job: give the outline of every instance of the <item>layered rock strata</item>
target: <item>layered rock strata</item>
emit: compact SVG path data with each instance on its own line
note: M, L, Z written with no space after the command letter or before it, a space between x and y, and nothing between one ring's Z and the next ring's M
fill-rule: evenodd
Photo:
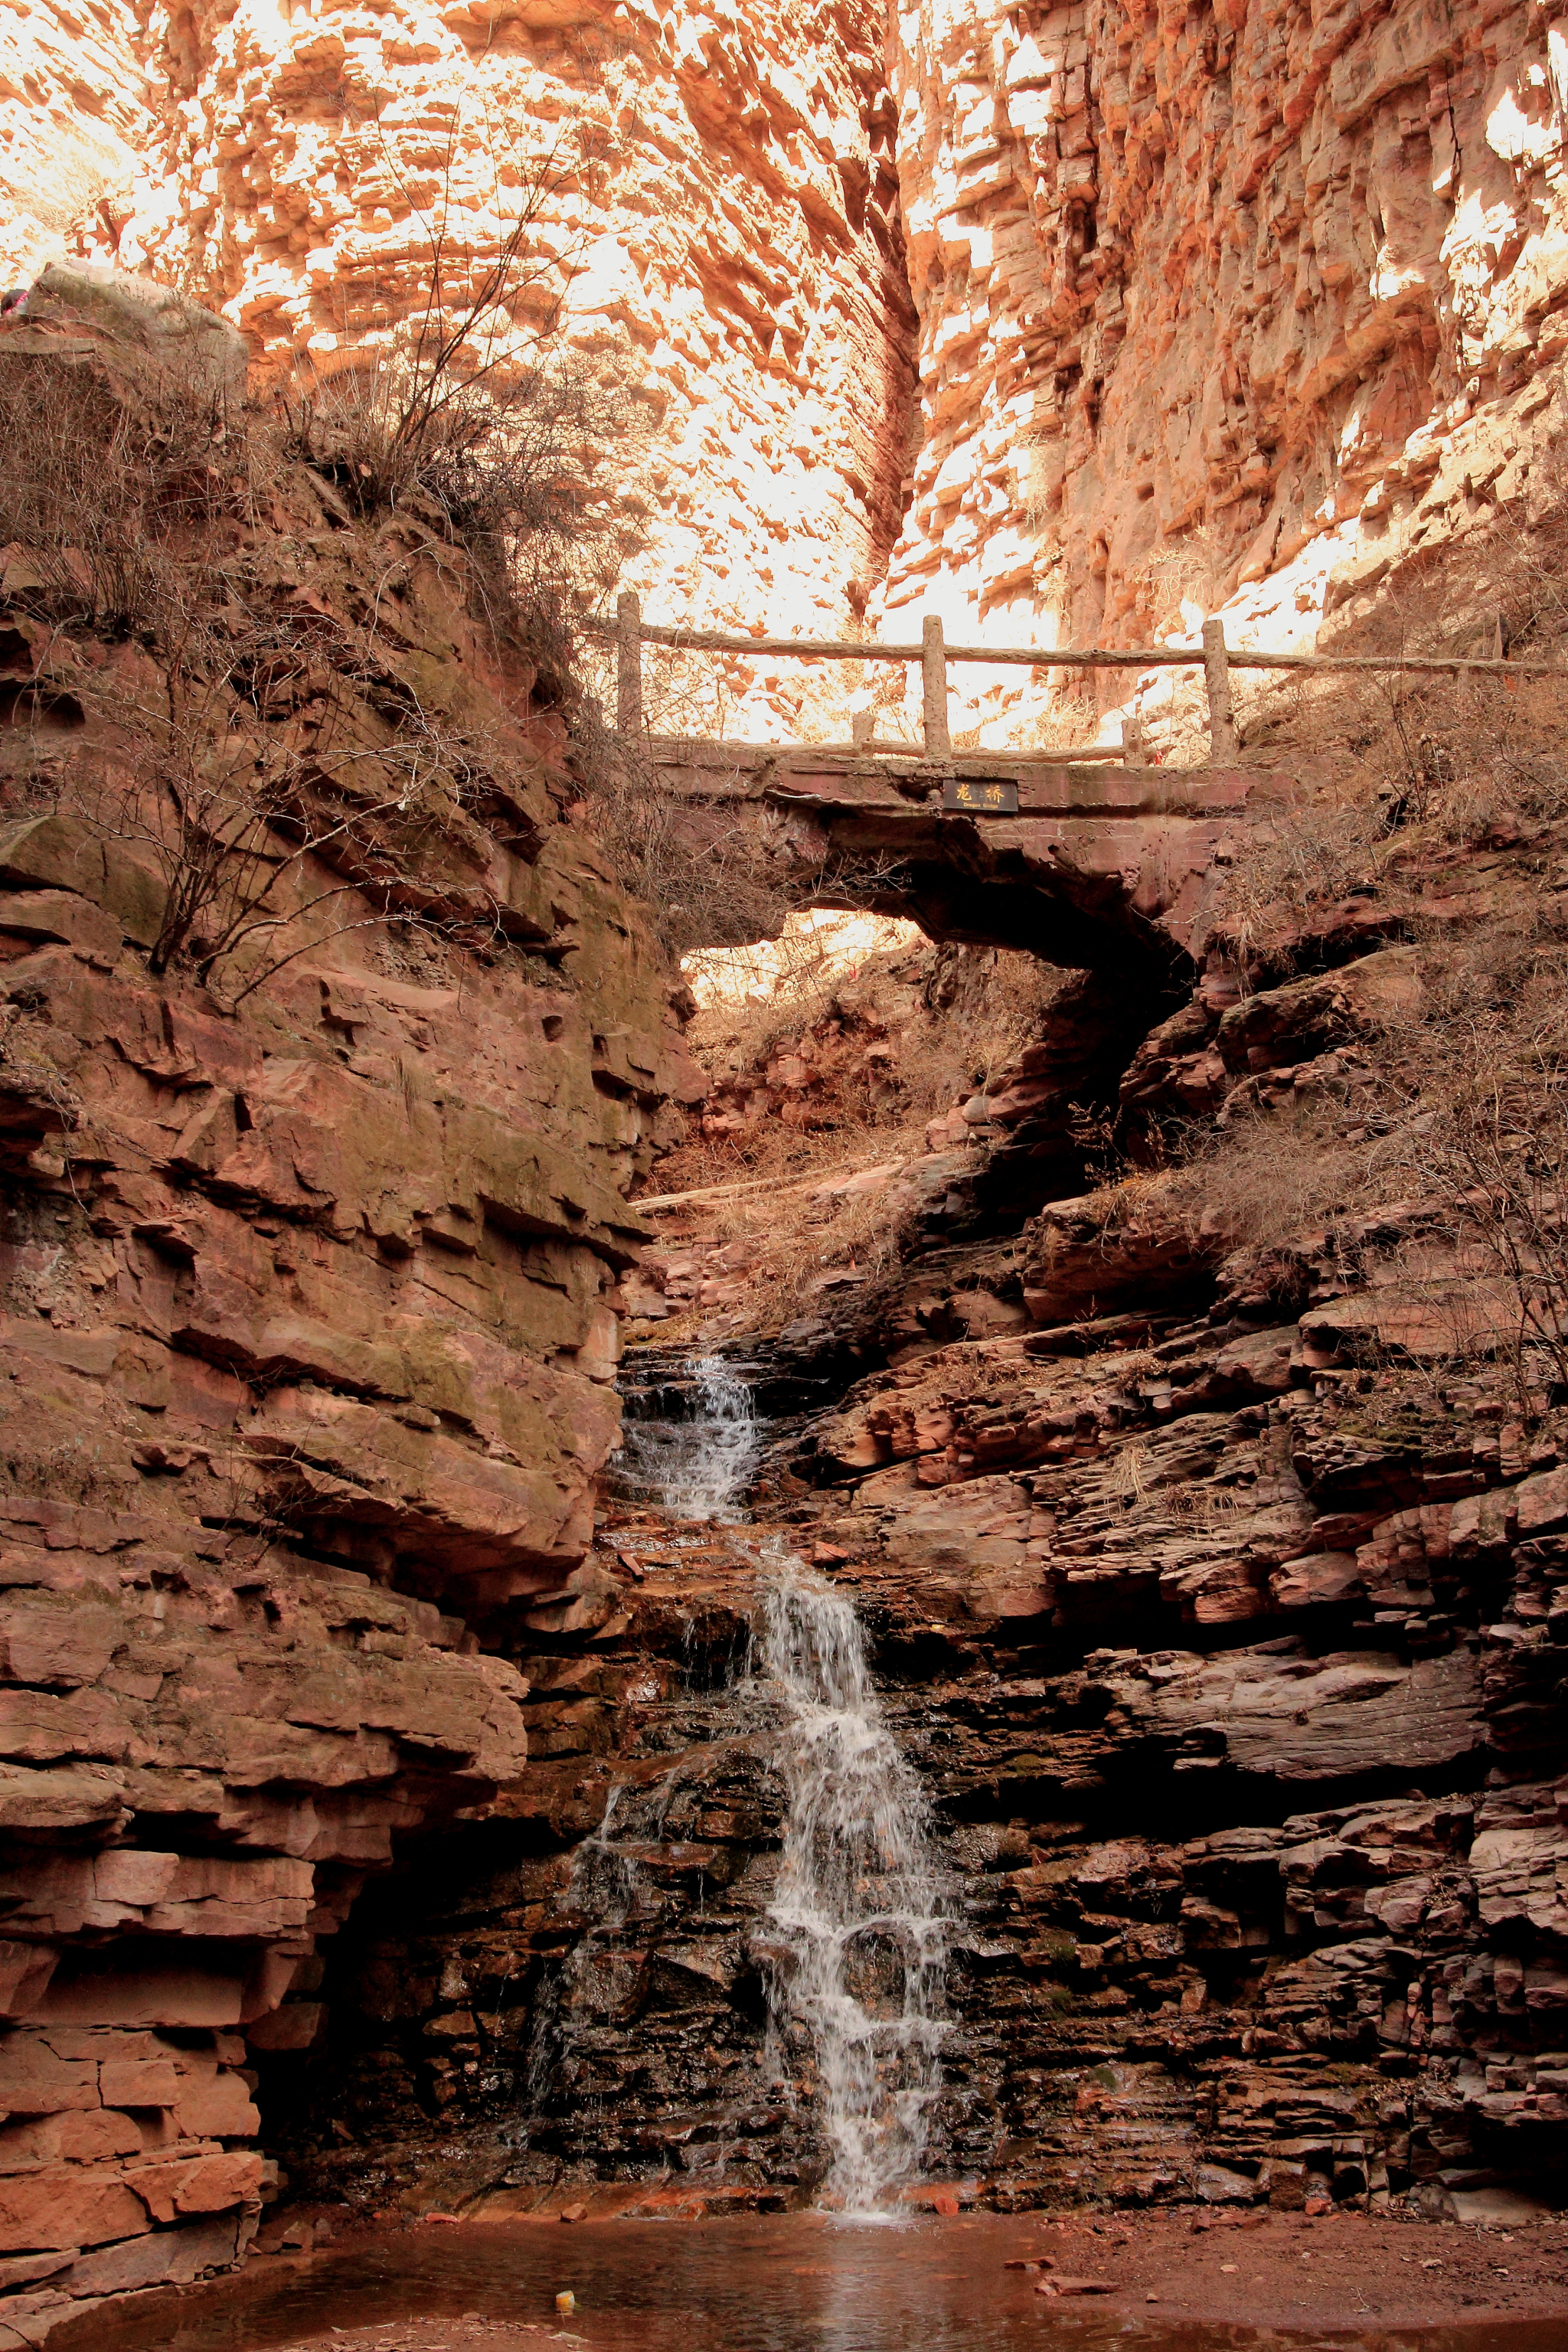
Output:
M155 600L135 635L93 620L94 561L121 543L106 453L98 548L7 550L0 645L9 728L0 828L0 1146L5 1174L0 1479L0 2341L34 2343L82 2302L222 2266L252 2233L266 2174L252 2098L256 2051L310 2042L323 2021L307 1992L361 1883L420 1822L479 1816L523 1770L525 1679L496 1649L507 1617L571 1588L591 1533L593 1478L616 1436L615 1285L640 1230L622 1200L684 1066L665 966L582 826L560 728L531 662L491 629L463 551L416 510L358 524L328 478L242 437L234 415L206 469L223 486L219 522L183 542L186 572L212 590L196 681ZM198 797L212 775L296 779L253 856L267 883L247 961L201 969L169 928L172 894L195 888L205 825L242 824L240 803ZM141 418L151 362L132 333L106 336L98 295L4 331L7 397L23 370L70 414ZM416 738L422 819L416 856L395 827ZM355 791L320 817L347 760Z
M1205 27L1131 8L897 14L889 29L854 11L816 25L805 61L785 17L592 13L563 27L414 5L369 30L349 13L293 28L265 13L72 16L36 0L12 44L5 136L18 271L72 218L79 247L204 291L277 366L345 364L421 316L437 234L454 301L482 279L520 215L529 223L521 268L497 329L525 355L555 299L566 299L565 351L633 387L657 434L647 485L656 527L641 584L670 618L799 630L939 610L964 639L1136 645L1225 604L1235 635L1279 648L1386 616L1394 584L1405 635L1414 599L1428 635L1484 621L1488 644L1528 629L1532 552L1500 599L1467 549L1530 546L1561 505L1563 41L1519 5L1449 16L1399 5L1322 16L1259 0ZM843 733L840 685L773 664L658 678L667 724ZM957 674L960 728L1037 733L1079 682L1042 671ZM1098 688L1166 714L1173 682L1153 675ZM909 680L857 681L856 698L897 704ZM910 415L911 290L917 314L921 416Z
M0 184L7 216L0 229L0 273L7 288L21 289L68 248L84 223L113 231L114 202L134 178L150 125L148 94L137 46L135 12L122 0L92 0L81 8L56 0L18 0L0 27ZM106 221L97 214L100 204L109 206Z
M1551 2196L1563 2161L1566 1927L1558 1904L1561 1650L1551 1586L1568 1528L1564 1478L1550 1439L1526 1445L1482 1385L1402 1420L1327 1333L1327 1309L1286 1320L1237 1265L1206 1316L1149 1315L1141 1339L1075 1330L1073 1357L1055 1335L954 1343L865 1382L794 1452L827 1502L785 1538L802 1559L854 1591L874 1631L888 1704L935 1804L955 1921L935 2169L994 2205L1405 2200L1437 2218L1499 2183ZM437 1869L421 1916L396 1888L335 1956L327 1989L346 2023L334 2057L278 2062L294 2185L317 2201L524 2210L619 2181L640 2210L765 2209L810 2196L822 2173L814 2051L797 2036L769 2042L770 1900L784 1801L768 1692L746 1678L747 1626L773 1564L767 1541L728 1542L622 1515L604 1529L600 1596L543 1640L531 1667L531 1802L513 1832Z
M908 1734L934 1777L972 1869L975 2045L963 2051L970 2161L994 2165L994 2129L1010 2138L1009 2160L1052 2195L1270 2197L1415 2191L1426 2207L1504 2178L1547 2189L1561 2161L1562 1919L1542 1896L1561 1835L1553 1786L1563 1766L1549 1589L1563 1514L1558 1438L1526 1434L1486 1377L1391 1398L1388 1377L1363 1369L1364 1306L1322 1256L1305 1266L1236 1261L1205 1318L1184 1317L1181 1265L1142 1269L1138 1313L944 1349L866 1384L847 1413L816 1437L822 1474L856 1480L856 1504L820 1529L821 1559L841 1557L886 1618L893 1673L921 1675ZM1023 1291L1029 1313L1086 1312L1100 1235L1057 1219L1053 1288Z
M1193 2200L1292 2208L1318 2198L1462 2217L1499 2186L1551 2201L1563 2194L1568 2042L1568 1928L1559 1901L1568 1428L1553 1394L1520 1395L1505 1357L1457 1344L1443 1302L1479 1300L1484 1270L1456 1238L1453 1203L1416 1197L1237 1252L1162 1178L1131 1176L1097 1194L1050 1202L1015 1234L965 1240L975 1181L951 1218L935 1194L907 1261L789 1330L776 1361L857 1339L887 1360L777 1444L759 1487L765 1528L723 1539L612 1510L600 1530L598 1596L539 1643L531 1698L560 1774L510 1846L479 1846L413 1926L392 1902L328 1991L364 2024L350 2063L300 2081L289 2158L303 2189L328 2199L466 2197L500 2212L614 2181L654 2210L804 2197L820 2176L813 2051L788 2035L770 2053L764 2011L782 1796L776 1729L745 1662L745 1630L783 1546L858 1596L892 1715L934 1803L955 1926L938 2164L968 2197L1010 2205ZM1327 1099L1358 1123L1379 1034L1411 1011L1426 971L1408 928L1527 930L1558 870L1552 824L1518 823L1467 846L1418 831L1354 894L1280 914L1272 947L1217 939L1190 1003L1155 1029L1121 1073L1124 1119L1271 1119ZM982 1097L976 1132L1056 1112L1023 1070Z
M974 752L941 764L905 755L837 751L702 745L672 747L654 772L677 806L678 831L697 851L742 843L784 890L825 903L867 904L884 915L914 919L935 940L1019 948L1071 970L1135 971L1141 982L1185 966L1204 947L1225 869L1250 837L1269 833L1323 780L1325 762L1307 753L1292 768L1211 766L1171 775L1155 769Z
M1521 6L1436 13L1396 4L1339 13L1257 0L1206 18L1130 6L896 12L889 47L899 175L920 329L922 436L911 514L891 563L883 610L891 634L922 607L996 642L1140 645L1225 603L1233 640L1285 648L1364 612L1369 593L1418 551L1426 567L1456 534L1515 536L1552 509L1561 477L1556 385L1567 337L1562 176L1564 55L1559 32ZM970 723L1005 713L1039 724L1052 680L963 672ZM1487 604L1484 577L1460 583L1447 626ZM1100 703L1121 701L1125 685L1104 680Z
M265 7L231 13L153 9L142 33L149 92L141 170L108 236L95 224L86 247L195 292L242 328L254 357L279 373L358 364L416 331L440 268L439 296L456 315L522 224L516 267L500 262L505 301L475 328L477 354L580 365L623 389L629 441L653 436L643 485L654 541L637 576L651 607L674 619L836 635L865 610L898 529L909 462L911 315L904 273L879 17L855 6L820 16L806 40L787 11L588 10L560 23L415 2L373 22L346 8L293 24ZM688 732L703 708L753 693L752 728L797 717L806 682L795 664L676 680L665 723Z
M1351 16L1257 4L1206 29L1131 10L897 16L889 31L852 12L816 26L806 64L783 16L586 16L566 29L413 6L369 32L350 16L292 30L269 16L102 13L87 27L40 3L19 22L7 129L18 270L73 216L79 247L204 291L277 366L347 364L421 316L437 235L454 301L483 278L521 215L529 235L498 332L525 355L556 299L567 303L563 352L630 387L656 434L647 484L655 531L640 583L668 617L803 631L937 609L965 639L1135 645L1225 605L1236 637L1283 648L1385 616L1391 583L1408 635L1414 597L1428 635L1483 621L1489 645L1529 627L1531 553L1500 599L1465 548L1529 547L1561 503L1563 41L1519 5L1451 19L1387 4ZM667 725L843 733L842 685L784 665L734 663L652 681ZM955 674L959 727L1037 736L1080 682L1042 671ZM1187 740L1187 689L1154 674L1089 689L1089 703L1140 701ZM850 681L857 700L897 705L909 680ZM912 290L917 315L921 416L910 415Z

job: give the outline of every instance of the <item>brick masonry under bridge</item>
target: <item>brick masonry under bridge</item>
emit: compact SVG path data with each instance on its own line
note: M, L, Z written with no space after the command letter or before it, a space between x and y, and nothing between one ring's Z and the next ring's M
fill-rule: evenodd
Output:
M912 917L934 938L1022 949L1066 967L1124 972L1139 965L1179 972L1200 953L1226 866L1258 827L1274 827L1310 793L1313 779L1303 772L1226 765L1175 770L1000 752L960 752L931 761L913 752L645 738L658 787L684 804L678 826L687 839L734 852L743 833L795 898ZM951 805L964 787L975 795L973 810ZM1004 814L986 794L1000 786Z

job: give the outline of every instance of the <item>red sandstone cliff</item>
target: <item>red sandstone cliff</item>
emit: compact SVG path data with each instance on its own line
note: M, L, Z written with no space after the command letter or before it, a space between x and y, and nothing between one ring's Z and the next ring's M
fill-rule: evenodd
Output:
M1565 53L1561 30L1521 5L1321 7L1254 0L1204 19L1131 5L894 13L889 27L852 8L816 20L806 45L781 11L590 10L567 28L467 5L284 19L270 11L100 7L88 22L36 0L0 65L0 179L14 201L13 269L65 242L200 290L271 364L335 366L416 312L438 223L463 273L488 261L547 156L552 181L529 236L542 294L564 296L567 341L595 367L628 369L656 427L655 538L640 583L663 616L805 630L938 609L963 638L1137 644L1224 604L1234 636L1276 648L1370 616L1455 541L1511 541L1550 512L1567 278L1562 189ZM802 719L803 678L794 665L734 665L700 688L704 718L773 735ZM960 721L1037 730L1056 701L1045 676L963 672ZM1445 601L1463 621L1500 601L1471 572ZM537 299L505 328L525 346Z
M1142 645L1225 604L1232 638L1277 650L1368 614L1371 593L1403 567L1533 527L1552 503L1568 273L1561 194L1565 54L1561 31L1523 8L1237 5L1203 13L1116 5L899 11L889 47L900 186L920 320L921 442L911 510L888 576L888 635L908 635L902 614L939 609L972 640L987 625L998 643ZM967 672L971 719L1043 715L1046 681ZM1456 595L1458 619L1487 598L1474 572Z
M591 1529L592 1483L616 1434L615 1284L639 1231L622 1201L684 1062L661 959L579 824L560 730L530 662L487 625L466 556L432 511L356 522L335 490L230 411L201 476L217 503L198 531L176 522L144 548L151 601L117 624L98 595L116 532L114 433L149 431L148 385L169 358L210 373L215 324L182 309L75 311L57 299L3 332L0 368L103 426L100 537L77 548L5 549L0 649L7 712L0 827L0 1139L6 1194L0 1253L0 1833L7 1846L0 1924L0 2279L28 2342L68 2304L222 2265L253 2231L262 2175L246 2050L310 2036L313 1955L401 1832L437 1816L479 1816L523 1765L522 1678L470 1629L570 1595ZM168 954L171 890L189 886L195 839L174 811L214 775L299 782L260 845L279 930L201 977L199 929ZM355 813L400 793L412 734L424 745L419 859ZM170 635L165 588L203 594L200 650ZM310 816L353 750L333 829Z

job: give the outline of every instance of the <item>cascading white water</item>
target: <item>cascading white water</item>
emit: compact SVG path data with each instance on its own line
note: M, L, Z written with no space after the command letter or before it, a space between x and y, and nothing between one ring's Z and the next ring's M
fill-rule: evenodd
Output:
M921 2168L932 2104L940 2092L947 1927L920 1785L889 1732L868 1670L863 1630L848 1596L808 1580L792 1563L765 1595L762 1657L783 1693L788 1811L779 1872L769 1916L789 1956L775 1985L775 2005L805 2025L815 2044L831 2164L825 2193L847 2213L866 2218L885 2212L893 2191Z
M766 1702L777 1724L787 1807L779 1864L768 1914L775 1949L769 1996L774 2024L786 2040L809 2040L818 2076L820 2125L830 2158L824 2197L849 2216L887 2217L897 2189L920 2169L941 2084L947 1927L921 1788L889 1731L868 1667L864 1633L849 1596L811 1577L775 1536L747 1545L764 1578L760 1641L740 1690ZM630 1416L615 1475L619 1496L689 1523L734 1516L756 1473L762 1439L750 1386L722 1357L691 1360L666 1381L688 1410ZM599 1913L597 1923L566 1963L560 1990L562 2022L550 2024L566 2064L572 2045L571 2013L636 1900L636 1865L617 1852L626 1830L613 1803L599 1837L584 1849L573 1893Z
M712 1357L695 1360L684 1370L691 1390L692 1413L682 1419L642 1418L626 1421L622 1448L615 1465L617 1488L627 1499L650 1504L677 1519L709 1521L732 1509L750 1483L758 1460L762 1434L755 1418L752 1391L723 1358Z

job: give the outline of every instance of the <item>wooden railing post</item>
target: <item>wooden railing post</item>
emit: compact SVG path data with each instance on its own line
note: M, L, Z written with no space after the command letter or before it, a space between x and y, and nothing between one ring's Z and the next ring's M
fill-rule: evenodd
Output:
M1238 751L1231 702L1228 657L1223 621L1216 617L1205 620L1203 629L1204 662L1209 712L1210 758L1213 762L1235 761Z
M922 689L924 752L929 760L946 760L952 755L948 721L947 669L942 621L938 615L927 615L922 625Z
M640 738L643 724L641 611L639 596L633 591L622 592L617 605L616 653L617 680L617 730L624 738Z
M1148 764L1144 725L1142 715L1135 713L1122 723L1123 764L1129 767L1142 768Z

